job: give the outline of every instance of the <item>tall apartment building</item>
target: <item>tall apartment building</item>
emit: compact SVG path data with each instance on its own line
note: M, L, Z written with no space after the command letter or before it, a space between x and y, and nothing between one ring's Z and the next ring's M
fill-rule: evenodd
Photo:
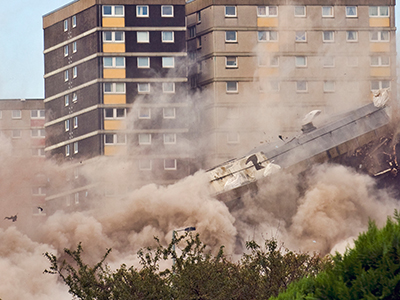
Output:
M396 96L396 46L394 10L395 1L382 0L370 1L271 1L255 0L251 1L195 0L186 4L187 22L187 43L189 66L189 82L192 87L200 88L206 100L203 105L202 130L208 138L205 165L209 167L236 156L239 151L255 145L260 141L281 142L278 137L289 138L300 131L302 118L311 110L321 110L323 115L338 113L371 101L371 93L382 88L390 88L392 95Z
M77 0L48 14L43 17L45 74L45 106L48 116L46 123L46 156L58 159L78 162L98 156L126 155L136 160L136 171L145 182L148 178L160 183L170 183L193 172L192 157L184 145L190 138L189 134L192 118L187 118L190 109L187 96L185 2L184 0L159 0L139 1L125 0L115 1L93 0Z
M0 193L2 207L3 217L8 217L12 215L18 215L20 219L17 225L27 225L32 219L32 217L40 217L45 215L45 211L38 209L44 207L47 183L47 178L44 173L43 166L45 159L45 131L44 127L45 121L45 113L43 99L2 99L0 102L0 138L1 142L0 151L2 159L0 178L4 188ZM9 224L3 221L3 225L9 225Z

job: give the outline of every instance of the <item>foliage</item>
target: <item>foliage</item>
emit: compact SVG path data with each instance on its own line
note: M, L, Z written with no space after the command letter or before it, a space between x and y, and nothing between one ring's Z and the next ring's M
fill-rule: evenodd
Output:
M305 253L296 254L281 246L274 240L266 240L264 249L253 241L245 243L249 253L243 255L241 260L237 262L230 261L225 255L221 246L217 255L213 255L206 250L206 246L200 240L199 235L193 236L187 234L175 240L166 247L162 246L156 238L159 246L155 249L147 248L139 250L138 255L141 265L140 269L123 265L115 271L110 270L105 261L111 250L108 250L99 263L91 267L83 262L81 257L83 249L80 243L74 252L65 248L65 252L71 263L65 261L59 262L56 256L49 253L44 253L51 264L50 269L44 272L58 275L69 288L69 292L78 299L90 300L115 299L175 299L180 300L194 299L201 300L211 299L215 300L224 299L267 299L285 289L289 283L305 276L312 277L331 264L330 260L322 259L317 255L309 255ZM170 260L175 259L175 263L170 269L160 270L159 262L163 260ZM178 255L172 245L185 242L185 246Z
M333 258L334 264L333 268L324 270L314 278L305 278L289 286L286 292L281 294L275 299L279 300L286 299L375 299L400 299L400 220L399 213L395 210L394 219L389 217L384 228L378 229L375 223L370 220L368 231L359 235L356 241L353 249L348 249L344 255L337 253Z

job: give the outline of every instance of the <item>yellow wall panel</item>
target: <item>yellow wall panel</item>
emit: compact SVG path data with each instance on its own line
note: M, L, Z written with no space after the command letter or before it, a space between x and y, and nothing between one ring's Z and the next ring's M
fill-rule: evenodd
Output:
M272 18L258 18L257 21L257 26L260 27L278 27L278 18L274 17L270 17Z
M103 43L103 52L125 52L125 44L123 43Z
M388 42L380 42L382 43L377 42L375 43L370 43L370 52L390 52L390 43Z
M259 68L259 77L266 77L275 76L279 75L279 68Z
M370 70L370 76L381 77L390 77L391 73L391 71L389 67L372 67Z
M118 120L105 120L104 123L104 129L107 130L114 130L125 129L126 127L126 125L124 121Z
M277 42L268 42L264 43L258 43L258 47L260 51L265 52L279 52L279 43Z
M371 18L370 17L369 22L370 27L389 27L390 25L390 23L389 18Z
M124 145L105 145L104 150L104 155L109 156L115 155L118 154L122 154L126 153L126 146Z
M125 27L125 19L123 18L109 17L107 18L103 18L102 21L103 27Z
M126 78L126 70L123 68L109 68L111 69L105 68L107 69L103 69L103 78Z
M105 94L104 97L104 104L126 104L126 95L124 94Z

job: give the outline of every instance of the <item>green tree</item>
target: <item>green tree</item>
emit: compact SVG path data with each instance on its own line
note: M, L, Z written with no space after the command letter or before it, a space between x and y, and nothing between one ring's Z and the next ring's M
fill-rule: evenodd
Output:
M272 299L351 299L383 299L388 300L400 299L400 218L398 212L395 210L394 219L389 217L384 228L379 229L375 223L370 220L368 231L359 235L358 239L355 242L354 248L347 250L344 255L337 253L333 258L334 264L332 268L327 269L314 278L304 278L298 282L292 284L287 291Z

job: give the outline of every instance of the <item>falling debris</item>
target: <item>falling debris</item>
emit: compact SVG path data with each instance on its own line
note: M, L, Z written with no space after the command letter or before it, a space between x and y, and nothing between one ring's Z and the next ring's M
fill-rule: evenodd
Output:
M17 220L17 215L13 215L15 216L5 217L4 220L12 220L12 222L16 222Z

